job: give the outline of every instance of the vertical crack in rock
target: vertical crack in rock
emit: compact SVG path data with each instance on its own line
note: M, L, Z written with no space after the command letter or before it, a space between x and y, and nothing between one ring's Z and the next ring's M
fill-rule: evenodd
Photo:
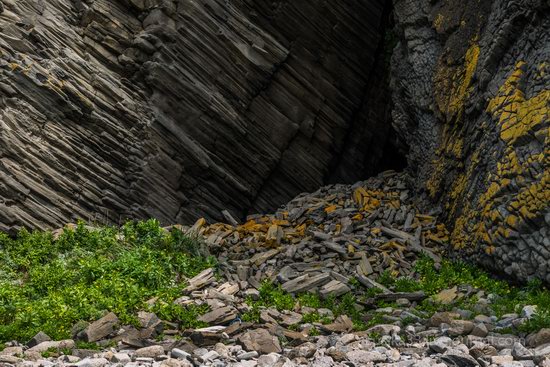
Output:
M389 87L389 62L393 46L393 13L392 4L389 0L385 4L378 32L381 36L375 52L375 59L373 65L368 74L367 81L361 95L361 103L354 112L351 117L350 127L347 129L342 150L335 153L329 172L327 181L335 183L353 183L363 178L373 176L382 171L390 169L403 170L406 166L406 156L408 148L398 137L392 125L391 116L391 95Z

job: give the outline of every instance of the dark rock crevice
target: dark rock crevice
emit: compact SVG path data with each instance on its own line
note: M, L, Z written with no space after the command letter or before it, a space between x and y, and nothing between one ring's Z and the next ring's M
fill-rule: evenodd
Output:
M163 223L190 222L201 216L218 219L223 208L238 216L249 211L269 211L301 192L316 190L337 167L334 156L345 151L373 152L386 142L387 129L379 129L379 143L368 148L361 142L344 139L352 125L371 124L370 120L353 118L361 108L380 41L384 0L328 2L262 1L155 1L137 2L97 0L87 2L63 0L45 2L36 10L34 0L8 2L0 19L2 38L1 83L2 115L0 156L2 177L1 229L22 227L51 228L81 218L113 223L129 218L158 217ZM347 170L363 177L365 163L358 159L346 160ZM373 141L367 128L358 133ZM361 148L344 147L351 144L362 144ZM40 139L32 131L40 131Z
M375 52L375 58L372 69L368 72L367 81L361 95L361 103L354 112L342 145L342 151L336 152L327 177L327 182L336 183L353 183L361 179L373 176L385 170L393 170L402 171L406 166L406 157L408 150L406 143L399 138L393 126L391 114L392 105L389 84L390 59L395 45L392 38L394 25L392 1L387 1L384 5L384 9L378 31L381 36Z

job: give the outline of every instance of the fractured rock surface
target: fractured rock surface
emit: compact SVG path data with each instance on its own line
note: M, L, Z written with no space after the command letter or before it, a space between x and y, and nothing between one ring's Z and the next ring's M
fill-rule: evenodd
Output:
M356 179L375 166L388 137L387 101L365 113L363 107L377 82L377 74L372 72L381 36L383 0L326 2L186 0L115 0L74 1L2 0L0 22L0 229L5 230L24 225L39 228L52 228L79 218L101 222L116 222L128 217L155 217L166 223L191 222L200 216L219 219L222 208L239 219L249 210L262 211L274 208L300 192L314 190L327 180Z
M501 315L489 305L500 300L490 291L463 284L429 296L422 291L398 293L397 282L375 292L368 288L376 283L362 283L372 277L382 282L381 272L388 269L393 276L406 275L417 280L419 275L410 265L423 253L435 259L446 256L440 250L448 241L448 232L433 217L421 213L412 201L406 186L406 174L386 173L352 185L330 185L310 194L302 194L272 215L250 216L246 223L237 225L199 221L193 227L175 226L168 229L197 232L204 236L207 247L219 253L216 277L210 268L188 280L182 295L173 304L185 307L202 305L209 307L199 319L204 325L189 326L187 318L164 321L152 312L138 311L139 325L123 325L112 312L86 326L81 334L98 341L103 350L86 350L73 340L51 341L48 335L39 332L26 346L15 341L8 342L0 353L0 364L16 367L58 366L63 367L173 367L210 366L214 367L383 366L390 367L451 366L550 366L550 329L540 329L527 334L519 329L534 316L535 305L522 305L521 312ZM317 292L329 298L337 296L343 285L350 296L348 307L323 304L319 300L310 304L292 297L282 304L274 301L284 295L269 295L259 283L267 280L284 286L310 273L312 278L325 279L301 286L300 292ZM444 297L448 301L444 311L433 313L424 307L423 301L438 302ZM165 300L154 298L142 306L148 308ZM335 248L337 244L346 245L343 253ZM438 260L432 265L437 268L443 264ZM475 302L475 311L467 310Z
M538 277L550 282L548 263L550 259L550 74L547 67L550 54L550 23L548 2L521 0L497 1L462 1L394 0L397 45L393 53L391 87L394 106L392 113L395 126L410 148L409 166L415 177L418 191L425 193L432 203L439 204L451 230L451 242L456 249L465 250L473 259L498 271L523 280Z

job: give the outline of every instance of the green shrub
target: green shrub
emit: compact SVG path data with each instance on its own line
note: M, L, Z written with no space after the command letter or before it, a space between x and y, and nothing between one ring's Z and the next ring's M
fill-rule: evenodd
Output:
M215 266L215 259L205 253L203 244L196 238L189 237L177 230L167 233L155 219L141 222L128 222L121 228L110 227L92 228L81 222L73 229L65 229L56 241L50 233L21 230L15 240L1 232L0 237L0 341L17 340L25 342L40 330L57 339L69 338L72 325L80 320L93 321L109 311L115 312L123 323L135 324L137 311L149 308L144 302L156 296L158 301L150 308L165 320L181 322L183 328L201 325L197 320L199 315L207 311L205 307L181 307L172 303L181 294L186 279L209 267Z

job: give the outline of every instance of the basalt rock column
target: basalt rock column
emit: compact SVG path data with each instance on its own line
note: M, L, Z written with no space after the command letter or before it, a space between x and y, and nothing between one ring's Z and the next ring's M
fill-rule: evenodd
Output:
M343 175L352 180L364 175L363 158L352 164L344 152L350 127L365 124L373 128L360 129L369 139L355 139L345 150L365 156L387 143L388 120L359 113L369 92L368 83L381 41L384 0L343 1L99 0L3 0L0 23L0 229L12 229L22 225L41 228L55 227L78 218L115 222L126 218L156 217L166 223L194 221L198 216L219 217L220 209L229 209L235 216L276 207L300 192L314 190L345 163ZM373 140L372 131L382 131Z
M506 1L459 1L395 0L394 5L399 43L394 52L392 67L393 118L398 131L411 148L409 166L416 176L417 189L425 194L430 201L439 205L453 231L450 238L454 248L495 270L523 280L535 277L550 281L550 124L549 120L550 82L548 63L550 56L550 22L548 2L516 0Z

